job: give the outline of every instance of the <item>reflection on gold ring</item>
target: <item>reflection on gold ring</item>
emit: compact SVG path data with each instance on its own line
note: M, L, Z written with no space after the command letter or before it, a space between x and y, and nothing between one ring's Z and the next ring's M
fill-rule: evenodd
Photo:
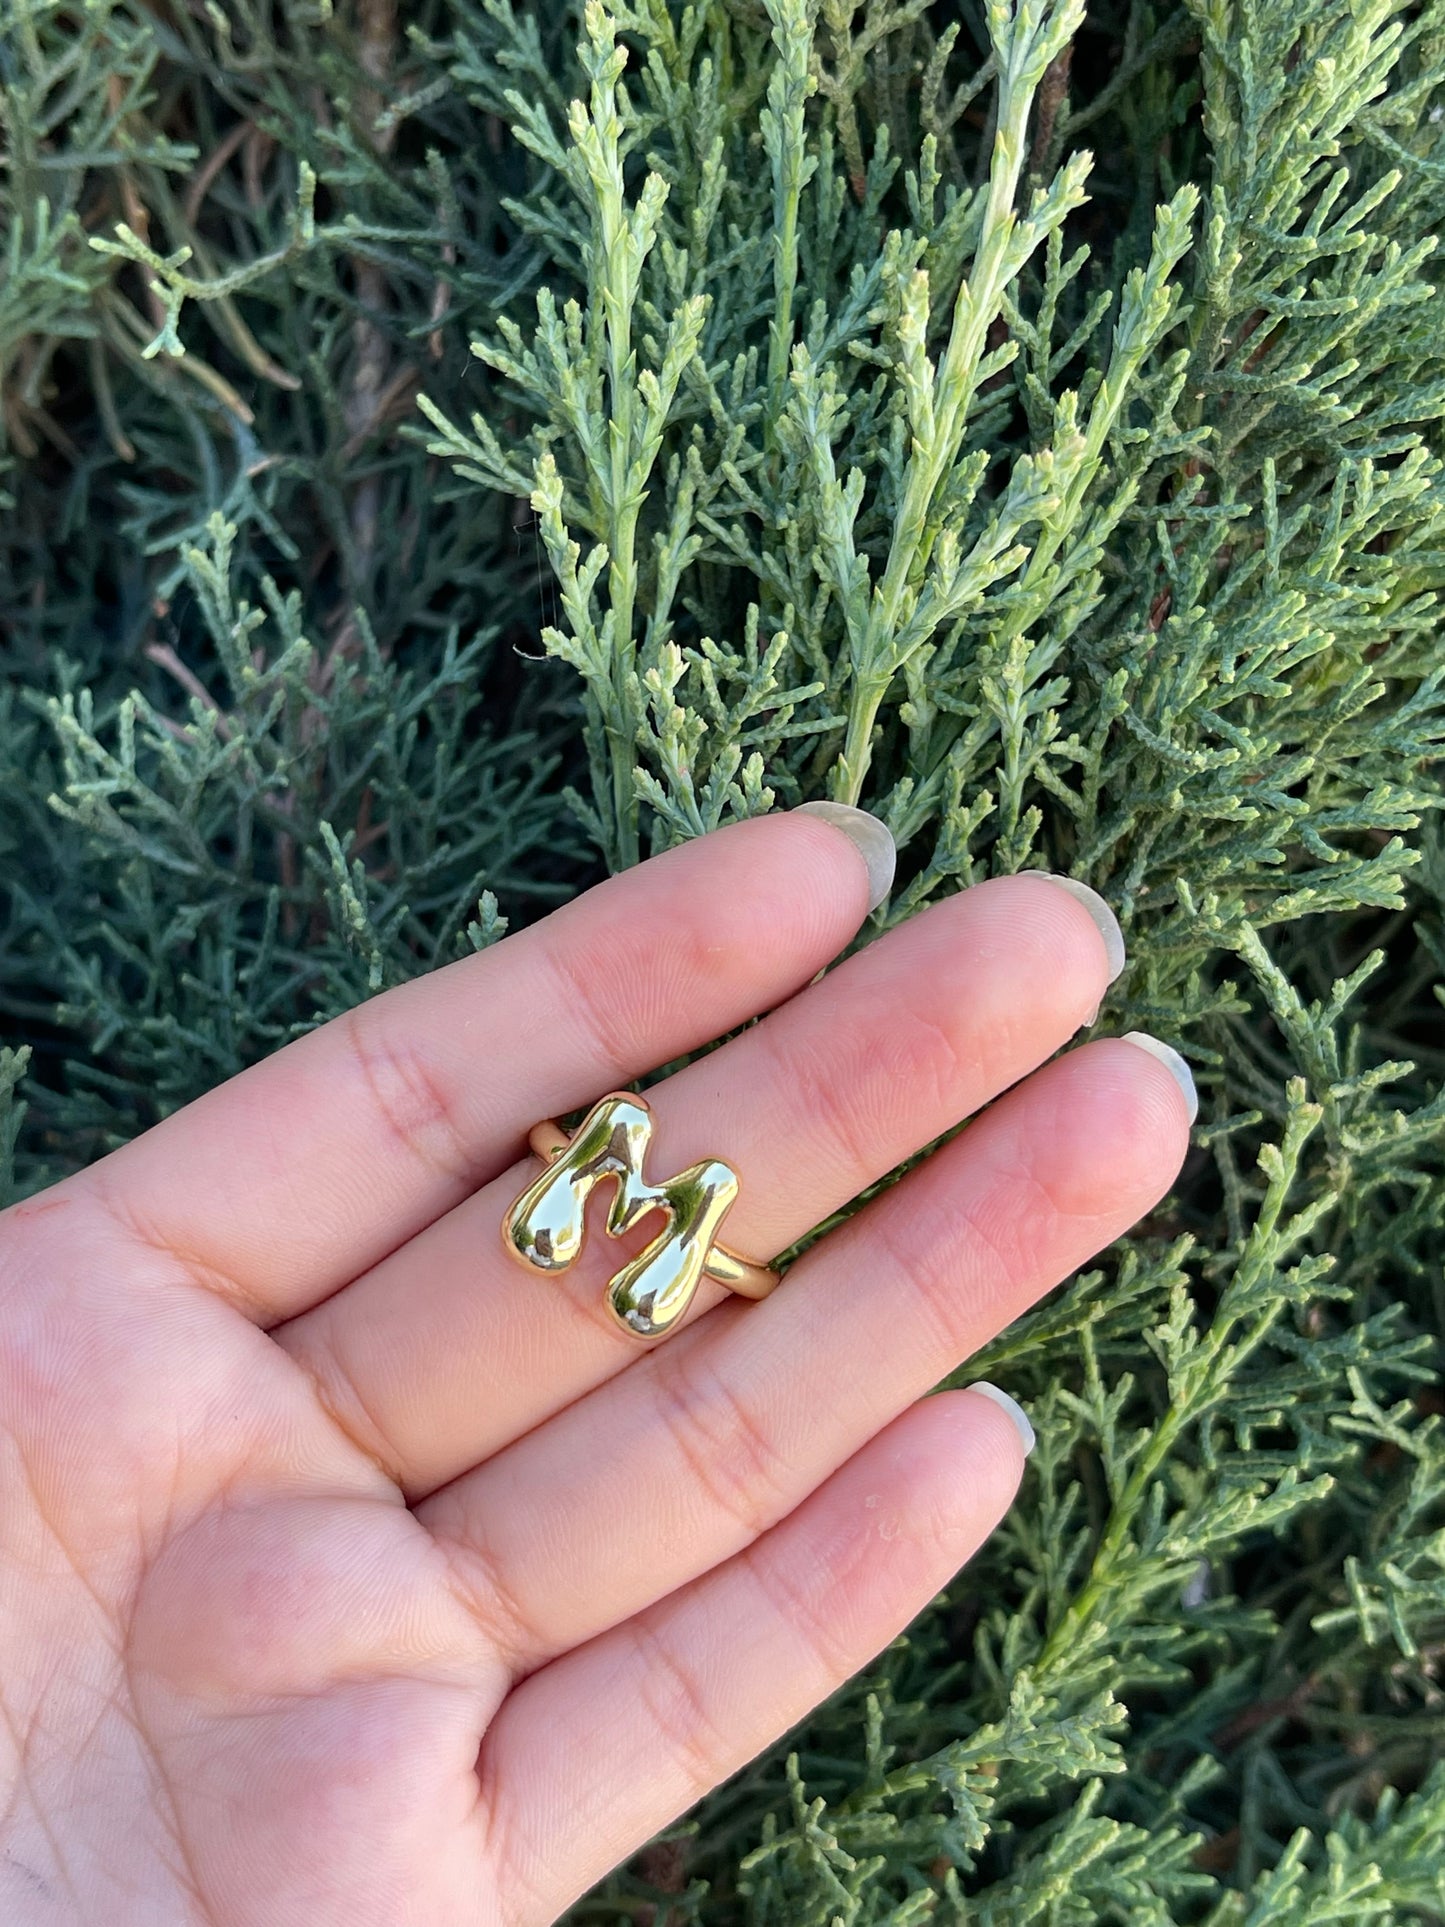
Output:
M751 1300L764 1298L779 1282L777 1270L747 1259L716 1242L716 1232L741 1187L736 1172L720 1159L706 1159L655 1185L646 1180L642 1166L656 1123L645 1098L614 1092L598 1101L571 1136L551 1119L534 1126L528 1142L547 1168L515 1200L503 1220L503 1240L513 1258L544 1274L564 1271L574 1263L582 1248L588 1199L596 1185L609 1180L616 1186L607 1221L608 1234L619 1237L648 1212L660 1208L668 1219L663 1231L609 1280L607 1300L616 1322L633 1335L651 1339L673 1328L685 1313L704 1274Z

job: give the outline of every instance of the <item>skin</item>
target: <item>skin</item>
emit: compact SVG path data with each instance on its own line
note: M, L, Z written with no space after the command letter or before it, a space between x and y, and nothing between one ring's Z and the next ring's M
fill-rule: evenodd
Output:
M78 1176L0 1216L0 1911L6 1923L237 1927L543 1927L619 1860L795 1722L898 1633L970 1556L1014 1499L1024 1455L1009 1416L980 1394L928 1389L1160 1199L1187 1145L1186 1102L1164 1066L1127 1041L1096 1041L1058 1056L1107 987L1106 950L1085 909L1041 876L994 880L940 904L813 982L866 914L865 866L845 835L817 817L782 814L726 829L614 879L496 948L388 994L302 1039ZM961 1118L991 1106L969 1129L810 1250L771 1298L754 1306L706 1284L685 1326L650 1348L614 1330L601 1310L604 1281L631 1246L604 1238L596 1199L584 1257L566 1277L539 1281L502 1252L501 1213L537 1168L524 1149L532 1122L571 1111L766 1011L771 1015L652 1090L659 1169L723 1154L744 1181L724 1240L757 1255L780 1250Z

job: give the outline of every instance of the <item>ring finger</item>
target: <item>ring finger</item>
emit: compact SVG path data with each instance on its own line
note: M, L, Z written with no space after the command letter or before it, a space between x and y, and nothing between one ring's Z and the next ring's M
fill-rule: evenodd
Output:
M1035 873L989 881L943 903L861 952L748 1031L650 1091L657 1161L676 1171L702 1157L723 1155L742 1177L742 1191L724 1226L724 1242L761 1259L785 1248L903 1160L1036 1068L1076 1032L1123 963L1122 942L1105 904L1092 893ZM506 1208L537 1167L529 1160L486 1186L342 1292L272 1334L307 1367L337 1421L415 1498L434 1490L616 1373L637 1356L636 1342L618 1330L604 1307L605 1281L620 1261L618 1244L593 1234L574 1269L561 1280L531 1276L504 1254L498 1229ZM706 1283L696 1302L702 1309L724 1294Z

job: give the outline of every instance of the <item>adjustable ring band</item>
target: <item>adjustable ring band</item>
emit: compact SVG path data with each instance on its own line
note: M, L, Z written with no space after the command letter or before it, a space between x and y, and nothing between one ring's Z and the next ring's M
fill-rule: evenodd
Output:
M598 1101L572 1135L551 1119L536 1124L529 1133L529 1144L546 1168L511 1205L502 1223L505 1247L516 1260L545 1274L563 1271L575 1262L583 1243L587 1202L593 1188L606 1179L616 1183L606 1228L615 1237L654 1210L663 1210L667 1225L649 1245L609 1280L607 1300L614 1319L631 1334L649 1339L667 1331L683 1316L704 1274L753 1301L767 1296L779 1282L779 1272L717 1243L716 1231L741 1188L737 1174L723 1160L707 1159L656 1185L647 1182L642 1165L656 1124L646 1100L631 1093L613 1093Z

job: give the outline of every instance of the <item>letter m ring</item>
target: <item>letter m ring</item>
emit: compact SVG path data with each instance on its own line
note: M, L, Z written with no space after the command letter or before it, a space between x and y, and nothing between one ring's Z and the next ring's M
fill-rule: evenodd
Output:
M777 1271L746 1259L715 1242L717 1231L741 1188L735 1171L720 1159L706 1159L655 1185L646 1179L644 1164L656 1122L643 1097L615 1092L596 1102L571 1137L550 1119L532 1128L529 1142L547 1168L516 1198L503 1219L503 1241L512 1258L545 1275L564 1272L574 1264L584 1244L587 1203L595 1186L610 1180L615 1187L605 1226L612 1237L621 1236L655 1209L666 1215L663 1229L608 1280L607 1304L618 1325L634 1336L651 1339L667 1332L684 1316L704 1273L746 1298L763 1298L778 1283Z

